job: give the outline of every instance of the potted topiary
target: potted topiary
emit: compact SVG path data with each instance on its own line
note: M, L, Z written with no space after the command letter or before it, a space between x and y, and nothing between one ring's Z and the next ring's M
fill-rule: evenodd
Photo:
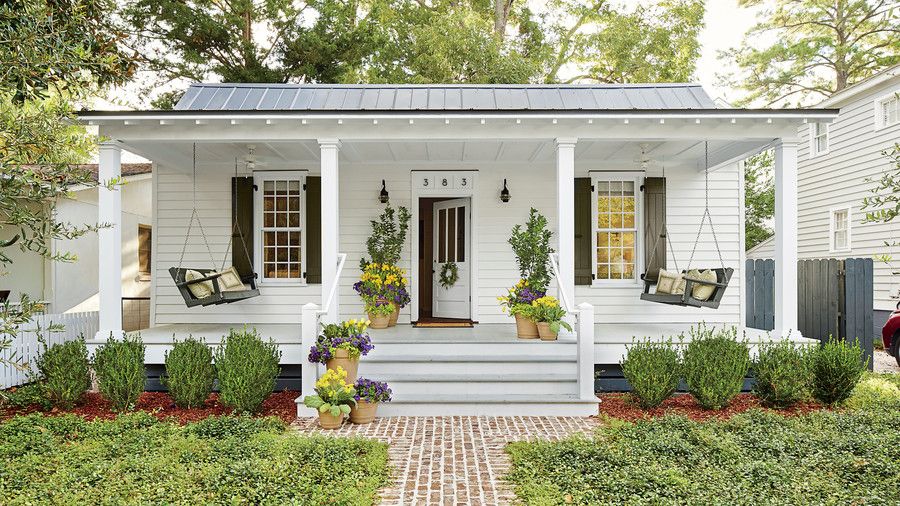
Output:
M520 280L505 297L500 297L501 304L516 320L518 338L537 338L538 334L532 313L531 303L545 295L550 281L550 256L553 250L550 246L552 232L547 228L548 222L536 209L531 208L528 221L523 226L518 224L513 228L509 243L515 255L520 274Z
M323 363L330 370L341 368L347 373L348 381L352 382L356 380L360 357L368 354L374 347L367 332L369 321L351 319L338 324L327 324L310 350L308 360L312 363Z
M354 397L356 404L351 410L350 415L350 421L357 424L370 423L375 419L378 404L384 402L389 402L391 399L392 392L387 383L369 380L370 379L361 378L356 381L354 386L356 393Z
M304 397L305 406L318 410L320 426L325 429L335 429L341 426L344 416L351 412L351 408L356 402L354 398L356 392L352 384L347 382L347 372L341 366L334 369L328 369L324 375L317 380L315 387L316 394Z
M387 326L396 326L400 310L410 302L404 270L398 267L405 242L411 215L406 207L399 207L396 211L388 204L378 219L371 221L372 231L366 243L369 259L361 258L360 267L363 272L360 281L355 284L354 288L364 301L368 310L388 303L392 304L392 310L388 315ZM371 328L385 328L377 324L373 324ZM377 313L385 311L382 307Z
M532 303L531 317L535 320L540 339L546 341L552 341L557 339L560 328L565 328L571 332L572 327L561 319L566 316L566 311L561 306L558 300L552 296L543 296Z

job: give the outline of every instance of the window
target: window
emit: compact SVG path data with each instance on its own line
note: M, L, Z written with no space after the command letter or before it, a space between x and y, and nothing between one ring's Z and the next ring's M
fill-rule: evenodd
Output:
M138 226L138 272L140 280L149 280L151 275L151 265L152 257L151 253L152 237L152 227L148 225L140 224Z
M604 173L595 175L592 180L593 188L594 223L593 244L595 253L594 272L594 284L616 281L636 282L640 266L637 259L641 258L639 232L641 225L640 207L637 203L641 177L633 173Z
M843 251L847 251L851 249L851 211L848 206L843 208L835 208L830 210L831 221L830 226L830 249L832 252Z
M900 94L894 93L876 101L875 114L876 112L876 128L885 128L900 123Z
M826 123L814 123L810 125L811 139L811 156L815 156L827 153L829 149L829 125Z
M305 282L305 214L303 204L303 198L305 187L305 172L272 171L254 173L254 180L256 187L256 217L260 226L256 227L257 262L261 283Z

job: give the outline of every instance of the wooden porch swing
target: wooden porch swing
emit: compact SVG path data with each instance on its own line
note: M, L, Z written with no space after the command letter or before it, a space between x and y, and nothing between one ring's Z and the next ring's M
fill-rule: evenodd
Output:
M218 305L241 301L258 296L259 291L256 285L255 274L240 276L234 266L224 267L231 252L231 241L229 241L221 266L218 270L197 209L196 188L196 142L193 147L193 207L178 266L169 268L169 272L181 294L187 307ZM195 219L199 229L209 256L211 268L184 268L182 264ZM233 225L237 231L248 262L253 265L238 219L233 218ZM232 209L235 205L235 198L232 194ZM238 172L236 163L234 172Z
M663 304L687 307L702 307L717 309L733 274L734 269L725 267L720 247L716 235L709 208L709 179L708 142L705 142L705 208L686 270L679 270L677 260L674 255L674 249L667 231L666 219L664 218L661 232L654 242L653 252L655 251L661 239L666 238L669 248L673 255L676 271L681 273L680 279L674 280L673 286L679 289L672 292L680 291L680 281L684 281L684 288L682 293L673 293L659 292L659 275L655 278L650 278L646 273L641 275L644 285L644 289L640 296L641 300ZM720 262L721 267L706 269L716 274L716 281L702 279L690 276L692 263L703 228L708 219L709 225ZM712 292L706 297L698 297L694 296L695 288L712 287ZM651 272L650 266L657 260L655 254L647 268L647 272ZM657 290L653 293L649 293L652 285L657 285Z

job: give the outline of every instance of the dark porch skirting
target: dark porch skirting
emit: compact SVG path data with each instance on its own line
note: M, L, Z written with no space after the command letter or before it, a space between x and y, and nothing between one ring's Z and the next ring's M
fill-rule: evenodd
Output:
M286 389L300 391L301 389L301 367L299 364L281 365L281 373L277 379L275 387L273 391L281 391ZM164 365L149 364L145 366L146 376L145 389L148 391L162 392L167 391L166 387L162 385L160 378L165 369Z

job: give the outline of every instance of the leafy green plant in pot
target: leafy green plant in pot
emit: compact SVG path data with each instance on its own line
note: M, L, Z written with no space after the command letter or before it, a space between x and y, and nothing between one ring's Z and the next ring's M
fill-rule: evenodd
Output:
M509 290L507 295L498 298L503 309L516 318L517 336L524 339L538 338L539 334L534 319L530 319L532 302L544 296L550 281L550 255L554 252L549 243L553 234L547 227L549 221L535 209L531 207L528 220L524 225L518 224L513 227L509 242L515 256L521 279Z
M322 377L317 380L315 387L316 394L304 397L304 406L318 410L320 426L326 429L336 429L342 424L344 416L351 412L351 406L356 404L355 396L356 392L353 386L347 382L347 373L342 367L335 369L329 369Z
M571 331L572 329L571 325L563 320L567 313L561 306L558 300L555 297L546 295L532 302L532 310L530 316L536 323L541 340L549 341L556 340L560 329L564 328Z

